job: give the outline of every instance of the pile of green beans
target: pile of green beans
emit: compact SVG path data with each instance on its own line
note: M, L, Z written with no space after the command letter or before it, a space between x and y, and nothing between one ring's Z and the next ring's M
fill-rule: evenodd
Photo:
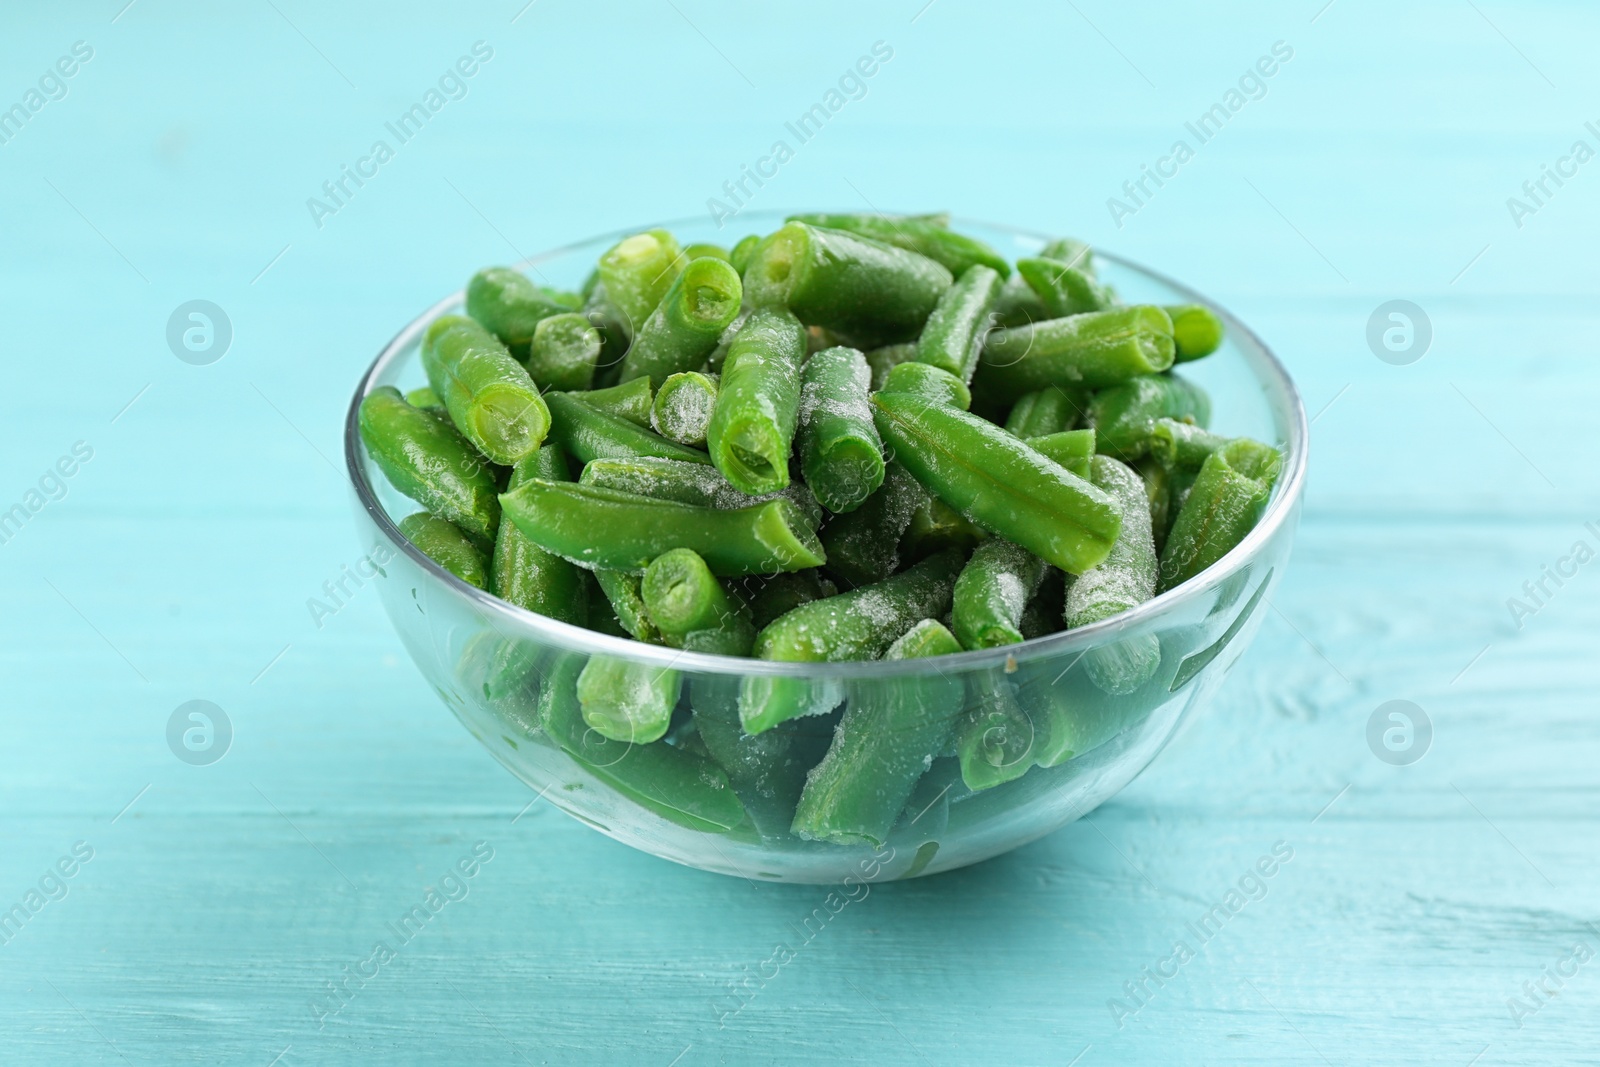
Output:
M424 509L398 524L416 547L460 580L554 621L680 651L799 663L926 658L1009 645L1112 618L1198 575L1233 549L1260 519L1283 461L1276 446L1211 431L1208 395L1173 367L1211 354L1223 343L1223 320L1203 305L1124 304L1099 278L1090 246L1064 237L1013 263L936 215L810 214L732 247L687 245L659 228L618 241L576 293L548 288L511 268L489 267L469 280L464 311L430 323L420 345L426 388L376 388L360 405L359 430L374 465ZM1038 700L1022 679L931 671L844 685L777 673L684 676L661 656L644 663L617 650L588 656L489 654L488 696L519 691L501 675L513 666L530 674L519 719L635 802L676 823L709 832L879 845L925 793L936 761L957 768L963 797L1063 762L1106 731L1056 699ZM1146 633L1086 653L1081 674L1111 701L1140 690L1161 668L1162 644Z

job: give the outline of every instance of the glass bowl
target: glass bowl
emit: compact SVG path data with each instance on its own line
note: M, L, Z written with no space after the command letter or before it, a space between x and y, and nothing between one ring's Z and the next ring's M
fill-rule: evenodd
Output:
M1306 468L1307 426L1303 406L1285 369L1254 334L1226 312L1227 341L1216 354L1182 368L1211 394L1218 431L1273 442L1285 451L1284 467L1260 522L1241 544L1201 575L1119 616L1010 646L929 659L828 664L782 663L684 652L593 632L516 608L455 578L406 541L397 521L420 507L393 490L367 456L356 429L359 403L376 387L426 385L418 356L419 337L432 318L461 309L459 292L419 315L385 347L359 382L346 421L345 448L359 537L381 572L377 582L386 611L422 674L470 732L538 795L579 820L632 847L696 868L754 879L809 883L884 880L932 874L984 860L1039 838L1093 810L1141 772L1216 689L1254 635L1272 588L1282 575L1298 520ZM838 844L799 839L787 830L804 773L827 750L840 711L793 720L751 740L737 731L736 696L747 679L795 679L846 704L908 691L931 694L920 725L962 722L980 702L1005 698L1011 730L1034 732L1030 742L1000 745L1001 752L1025 751L1009 781L977 791L968 788L948 747L932 758L885 840ZM581 726L554 737L539 727L538 698L571 702L575 669L596 654L679 672L682 696L669 738L643 747L605 741ZM1215 304L1174 281L1098 250L1100 272L1126 302ZM603 251L636 228L596 237L537 256L523 266L538 280L575 290ZM749 213L720 231L707 217L664 224L683 242L730 243L747 232L767 233L782 222L780 213ZM1105 692L1095 666L1130 650L1160 654L1155 673L1131 692ZM1013 258L1039 250L1046 236L963 219L954 224ZM711 760L702 733L719 736L726 774Z

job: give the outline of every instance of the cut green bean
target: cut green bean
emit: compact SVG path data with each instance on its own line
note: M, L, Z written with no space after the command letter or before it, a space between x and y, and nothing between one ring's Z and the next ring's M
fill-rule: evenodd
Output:
M786 305L803 323L833 329L868 345L914 340L943 291L953 283L950 270L925 256L837 229L821 229L801 223L789 223L765 239L746 271L745 286L753 306Z
M829 573L851 586L863 586L882 581L895 572L900 563L899 544L917 508L928 499L927 491L898 463L891 462L886 465L884 483L855 511L835 517L822 529L821 540L827 552Z
M1238 438L1206 458L1168 534L1160 564L1160 589L1164 591L1192 578L1223 557L1245 537L1255 525L1267 501L1281 465L1279 450L1245 438Z
M1146 489L1140 476L1118 461L1105 456L1095 456L1091 464L1090 480L1117 500L1124 521L1116 543L1102 563L1078 576L1067 593L1063 615L1068 629L1092 624L1133 608L1151 598L1156 591L1157 561ZM1128 635L1115 641L1089 649L1084 654L1084 667L1091 681L1104 692L1121 695L1135 691L1153 675L1161 660L1158 636L1147 632Z
M646 567L641 584L641 596L650 615L668 645L690 651L744 657L750 653L756 631L746 608L729 595L700 556L688 549L673 549L657 557Z
M1157 420L1164 418L1192 422L1202 427L1208 425L1210 417L1210 399L1199 386L1175 374L1140 376L1118 386L1102 390L1090 402L1088 422L1096 431L1096 447L1100 452L1125 461L1136 460L1147 453Z
M1210 309L1202 305L1187 304L1170 306L1166 309L1173 323L1173 332L1175 344L1175 362L1186 362L1212 354L1220 347L1224 333L1224 326L1219 316Z
M981 264L995 271L1003 278L1010 274L1010 265L999 253L982 241L949 230L947 216L888 216L875 213L813 213L790 216L788 221L850 232L919 254L941 264L956 277L974 265Z
M1029 437L1025 440L1028 445L1081 478L1089 478L1090 462L1096 451L1095 432L1091 429L1058 432L1042 436Z
M868 403L870 371L861 353L853 348L833 347L812 355L803 368L796 443L806 483L827 511L843 514L857 509L884 481L882 446Z
M498 530L490 567L490 590L503 600L528 610L575 625L587 624L587 584L580 569L566 560L547 552L527 539L513 523L503 523ZM512 490L530 478L542 478L549 481L570 480L565 458L558 446L546 444L514 468L508 487Z
M915 341L878 347L863 353L871 371L870 387L873 392L882 389L890 373L901 364L913 361L917 358L917 346Z
M716 378L696 371L688 371L668 376L658 390L650 412L651 427L660 435L677 443L697 448L705 446L708 429L718 390Z
M1040 298L1041 303L1051 318L1062 318L1073 315L1104 310L1112 306L1113 301L1109 292L1088 273L1058 260L1041 257L1020 259L1017 264L1018 272Z
M722 370L716 402L706 437L712 461L733 486L753 495L777 491L789 484L789 458L798 414L801 370L805 351L804 329L794 315L781 308L762 307L753 312L732 342Z
M1014 686L1001 675L973 679L969 685L973 705L966 718L957 728L956 742L963 783L974 792L991 788L1022 777L1035 763L1038 738L1032 719L1019 705Z
M1111 548L1121 523L1113 499L993 424L959 409L928 404L915 397L880 392L872 397L880 433L899 461L923 486L977 524L1015 542L1069 573L1078 573L1099 563Z
M448 414L445 410L442 402L430 387L419 387L406 393L404 397L407 403L420 410L448 418Z
M891 370L879 391L919 397L928 402L969 410L972 402L972 395L966 384L956 375L927 363L913 362L902 364Z
M1005 400L1051 385L1082 385L1097 389L1115 385L1137 376L1163 371L1172 365L1174 349L1171 323L1164 310L1152 305L1139 305L1094 312L993 331L988 336L977 377L982 388Z
M790 501L781 498L741 509L725 510L688 505L595 487L532 479L500 498L504 512L535 544L588 568L641 573L652 559L673 548L690 548L698 552L718 576L773 573L823 564L823 552L810 525Z
M470 280L466 288L465 313L499 339L517 359L526 359L536 326L545 318L573 310L548 290L543 289L518 270L502 267L493 267L478 271Z
M1086 387L1053 385L1025 394L1017 399L1006 420L1005 428L1016 436L1024 438L1041 437L1075 429L1084 422L1092 394Z
M1199 426L1169 418L1160 418L1153 423L1148 439L1148 453L1163 467L1181 470L1198 470L1208 456L1228 443L1229 438L1214 434Z
M454 424L473 445L493 462L511 465L540 447L550 427L550 413L526 370L494 335L471 318L444 315L428 327L421 348L421 359L431 387L444 404Z
M748 507L779 498L790 500L813 528L821 524L824 511L806 485L795 483L776 493L752 496L735 488L713 467L706 464L648 457L592 460L585 468L580 478L581 483L680 503L726 510Z
M653 664L637 662L613 656L597 654L590 657L577 679L576 691L584 722L599 735L610 740L640 745L656 741L664 736L670 724L682 681L678 671Z
M626 635L644 643L663 644L662 636L650 615L642 597L642 578L640 574L609 570L594 570L593 575L611 608L617 622Z
M447 419L409 405L394 387L378 387L362 401L358 421L361 438L373 460L397 490L461 528L476 544L485 549L492 545L501 516L492 469Z
M973 650L1017 643L1024 639L1019 627L1026 605L1043 579L1047 566L1043 560L1012 542L996 536L979 545L959 575L954 588L952 613L953 629L963 648Z
M570 456L582 464L604 458L629 458L650 456L694 463L710 463L710 458L704 453L667 440L623 418L607 414L585 403L581 394L551 392L546 398L551 416L551 437Z
M742 276L761 241L760 235L752 234L739 240L730 250L728 258L730 262Z
M861 842L876 846L884 843L918 781L950 735L963 701L963 682L957 677L935 673L865 685L846 708L826 756L809 775L793 821L792 831L800 838L846 844ZM960 652L961 646L943 625L930 618L918 623L890 646L883 658L889 660L922 658Z
M991 316L1002 282L1002 275L995 270L980 263L967 268L948 289L941 294L923 326L917 341L917 361L944 369L957 377L964 383L970 382L976 369L989 331L994 325Z
M542 389L573 390L587 390L592 383L603 344L601 332L591 325L587 316L575 311L548 316L537 324L529 345L526 365L532 380Z
M658 390L670 375L700 368L715 347L722 332L738 314L743 293L739 273L724 259L704 257L689 262L636 332L621 369L622 381L647 376Z
M432 560L463 582L484 590L489 588L488 563L484 554L462 530L449 521L426 512L418 512L401 520L398 527L402 535Z
M1091 246L1087 243L1071 237L1061 237L1048 242L1038 253L1039 258L1050 259L1063 263L1094 278L1097 269Z
M628 335L634 337L662 299L686 264L677 240L665 229L652 229L626 238L602 255L599 261L599 277L605 288L607 299L633 324Z
M721 769L711 761L665 744L634 745L608 739L586 725L575 687L583 660L567 655L547 675L538 693L541 724L562 749L595 778L670 822L703 832L724 833L742 824L746 812Z
M684 247L682 251L683 258L689 263L698 258L716 258L726 262L730 261L730 251L718 245L709 243L696 243Z
M602 413L623 419L647 430L652 429L653 388L648 378L639 378L605 388L583 391L577 395L577 399Z

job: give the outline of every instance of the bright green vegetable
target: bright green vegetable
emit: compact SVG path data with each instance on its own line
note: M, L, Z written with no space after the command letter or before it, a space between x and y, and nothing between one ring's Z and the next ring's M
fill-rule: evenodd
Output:
M1025 608L1044 577L1047 567L1043 560L1010 541L998 537L989 539L979 545L961 572L954 587L952 612L953 628L963 648L973 650L1020 642L1023 638L1019 626Z
M701 557L689 549L673 549L657 557L644 570L640 596L667 645L692 651L735 656L750 654L756 632L747 609L728 594Z
M927 491L897 462L886 465L884 483L856 510L836 517L823 528L820 539L827 552L829 573L851 586L864 586L888 578L900 566L899 543L918 507L928 499Z
M728 257L730 262L736 270L743 274L761 241L760 235L751 234L739 240L730 251Z
M1199 426L1169 418L1160 418L1153 423L1148 438L1148 452L1163 467L1182 470L1198 470L1208 456L1228 443L1228 438L1211 433Z
M973 704L966 718L957 728L956 742L962 778L967 787L975 791L991 788L1020 777L1034 765L1039 737L1030 716L1020 708L1013 684L1001 675L971 680L969 687Z
M650 615L642 597L642 575L612 570L594 570L593 576L610 606L620 628L625 635L644 643L663 644L662 636Z
M745 284L750 302L755 306L784 305L804 323L833 329L868 345L915 339L940 296L952 283L951 271L925 256L839 230L818 228L799 223L790 223L766 238L746 270Z
M983 352L976 384L1002 399L1015 399L1028 392L1052 385L1082 385L1098 389L1115 385L1137 376L1163 371L1172 365L1174 349L1170 320L1159 306L1137 305L1053 319L990 332Z
M1214 352L1220 347L1224 333L1224 326L1219 316L1204 305L1171 305L1165 309L1173 323L1173 333L1176 351L1175 362L1184 362L1204 357Z
M856 510L884 482L883 450L868 403L870 371L861 353L853 348L833 347L812 355L802 371L797 446L806 482L826 509L836 514Z
M660 386L651 409L650 424L656 432L669 440L691 447L704 447L718 391L716 378L695 371L670 374Z
M694 463L710 463L710 458L704 453L667 440L623 418L605 413L585 403L581 394L551 392L546 398L551 416L551 437L569 456L584 464L600 458L630 458L650 456Z
M603 344L601 332L591 325L587 316L575 311L545 317L536 326L529 346L526 364L530 377L540 389L587 390L592 383Z
M790 216L788 221L850 232L917 253L943 265L953 275L959 276L973 265L982 264L998 273L1002 279L1011 272L1006 259L984 242L949 230L947 216L890 216L873 213L812 213Z
M1064 613L1067 628L1089 625L1135 607L1155 595L1157 563L1145 484L1135 472L1112 458L1097 455L1091 463L1090 480L1117 500L1124 521L1116 543L1104 561L1079 576L1067 592ZM1129 635L1113 644L1092 648L1084 653L1084 666L1092 681L1105 692L1116 694L1132 693L1151 677L1160 663L1160 644L1153 632Z
M1088 479L1091 459L1096 453L1095 431L1091 429L1065 431L1041 436L1027 437L1026 442L1029 446L1070 471L1081 478Z
M1041 437L1075 429L1085 420L1092 392L1081 386L1052 385L1024 395L1017 399L1006 420L1005 428L1016 436L1024 438Z
M825 759L810 773L793 822L793 832L801 838L845 843L883 844L918 780L945 743L962 708L963 686L959 678L936 674L864 684L847 707ZM933 619L920 621L890 646L883 658L889 660L921 658L958 652L962 647L945 627Z
M601 488L532 479L500 497L503 511L531 541L554 553L588 568L641 573L652 559L674 548L694 548L717 575L733 576L802 569L823 564L824 556L810 525L790 501L781 498L744 508L728 510L694 506Z
M1081 271L1093 278L1096 273L1096 266L1091 246L1083 241L1068 237L1061 237L1048 242L1038 253L1038 258L1054 260Z
M1039 297L1042 305L1051 318L1062 318L1073 315L1107 309L1114 303L1110 293L1087 272L1055 259L1040 257L1020 259L1017 264L1018 272Z
M499 339L518 359L525 359L536 327L544 318L574 310L557 294L538 286L518 270L501 266L482 269L470 279L466 289L465 312Z
M1113 499L993 424L955 408L928 404L915 397L880 392L872 397L880 433L897 458L923 486L977 524L1015 542L1069 573L1078 573L1099 563L1111 548L1121 524Z
M652 229L626 238L602 255L599 262L599 280L604 286L607 299L629 322L628 336L634 337L672 285L686 264L677 241L665 229Z
M902 364L892 369L878 392L897 393L919 397L928 402L969 410L972 402L971 392L963 381L956 375L927 363L916 362Z
M489 586L488 563L483 553L463 531L447 520L426 512L419 512L400 520L399 530L409 541L431 559L460 580L481 589L487 590Z
M822 522L823 510L808 487L796 482L777 493L752 496L735 489L715 468L706 464L650 457L593 460L585 467L579 482L583 484L698 506L727 509L748 507L781 497L791 501L813 528Z
M1240 437L1207 457L1168 534L1160 565L1160 591L1164 591L1192 578L1217 561L1240 542L1255 525L1270 495L1281 465L1281 455L1275 448Z
M751 495L773 492L789 485L789 459L798 413L801 369L805 356L804 330L795 316L780 308L761 307L751 314L733 341L722 369L717 398L707 436L712 461L732 485Z
M587 624L587 585L580 569L566 560L547 552L527 539L513 523L502 523L497 533L490 569L490 590L501 599L528 610L579 626ZM558 446L546 444L514 468L508 488L513 490L529 478L542 478L549 481L570 480L565 458Z
M501 516L492 469L446 419L409 405L393 387L377 388L362 401L358 421L361 438L374 462L399 491L459 527L483 549L492 545Z
M639 745L659 740L667 731L682 682L680 673L669 668L598 654L589 659L577 679L576 691L585 723L604 738Z
M653 388L648 378L637 378L607 388L584 391L576 395L577 399L602 413L623 419L647 430L652 428Z
M419 387L406 393L404 398L407 403L416 408L448 418L448 414L445 410L443 404L430 387Z
M1002 284L1002 275L995 270L980 263L967 268L950 287L942 293L925 323L917 341L917 361L941 368L956 376L964 383L970 382L976 369L989 331L994 324L991 315Z
M738 314L743 293L739 273L724 259L705 257L689 262L638 329L623 361L621 376L624 381L647 376L658 390L672 374L699 369L713 350L721 334Z
M1127 461L1138 459L1148 451L1156 423L1163 418L1192 422L1204 428L1210 421L1210 400L1199 386L1175 375L1147 375L1135 378L1121 385L1100 391L1091 401L1087 420L1096 432L1096 447L1102 453Z
M683 258L691 264L694 259L710 257L730 262L730 251L716 244L704 243L698 243L683 247L682 253Z
M539 447L550 427L550 415L531 378L500 341L476 321L460 316L442 316L428 327L421 348L421 360L435 394L442 400L454 424L474 446L492 461L510 466Z

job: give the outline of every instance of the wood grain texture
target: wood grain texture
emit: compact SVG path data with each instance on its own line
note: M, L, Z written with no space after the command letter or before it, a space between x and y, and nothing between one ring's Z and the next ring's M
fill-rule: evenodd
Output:
M23 896L79 840L95 854L0 950L0 1062L101 1064L979 1064L1538 1064L1600 1063L1600 961L1548 978L1578 942L1600 952L1596 881L1600 563L1586 565L1519 628L1505 604L1600 519L1593 469L1599 163L1588 164L1518 230L1504 202L1586 132L1600 14L1577 3L1181 5L810 5L803 13L709 0L665 5L276 5L229 8L117 3L16 11L0 44L0 104L8 104L78 39L96 56L0 152L0 260L11 402L0 425L0 510L81 439L95 455L0 551L0 910ZM933 208L1077 233L1190 282L1236 311L1284 355L1315 415L1310 492L1296 555L1260 635L1208 711L1135 783L1083 822L983 866L872 891L832 913L824 889L748 883L675 867L615 844L531 798L454 721L420 681L369 590L317 627L304 602L357 556L341 470L341 418L357 373L396 326L479 267L634 222L694 214L880 38L896 55L750 205ZM1104 203L1279 39L1296 50L1266 89L1119 230ZM495 58L319 230L304 204L480 38ZM478 841L494 850L467 888L322 1024L310 1008ZM174 707L196 697L224 706L236 730L230 754L210 768L174 760L162 733ZM225 307L236 335L226 358L203 368L175 360L162 335L173 307L200 296ZM1367 316L1394 297L1421 303L1435 328L1425 360L1395 368L1366 349ZM1422 705L1436 732L1421 762L1392 768L1367 749L1367 718L1391 698ZM1192 929L1279 842L1294 855L1202 945ZM1195 953L1128 1018L1110 1007L1181 941Z

